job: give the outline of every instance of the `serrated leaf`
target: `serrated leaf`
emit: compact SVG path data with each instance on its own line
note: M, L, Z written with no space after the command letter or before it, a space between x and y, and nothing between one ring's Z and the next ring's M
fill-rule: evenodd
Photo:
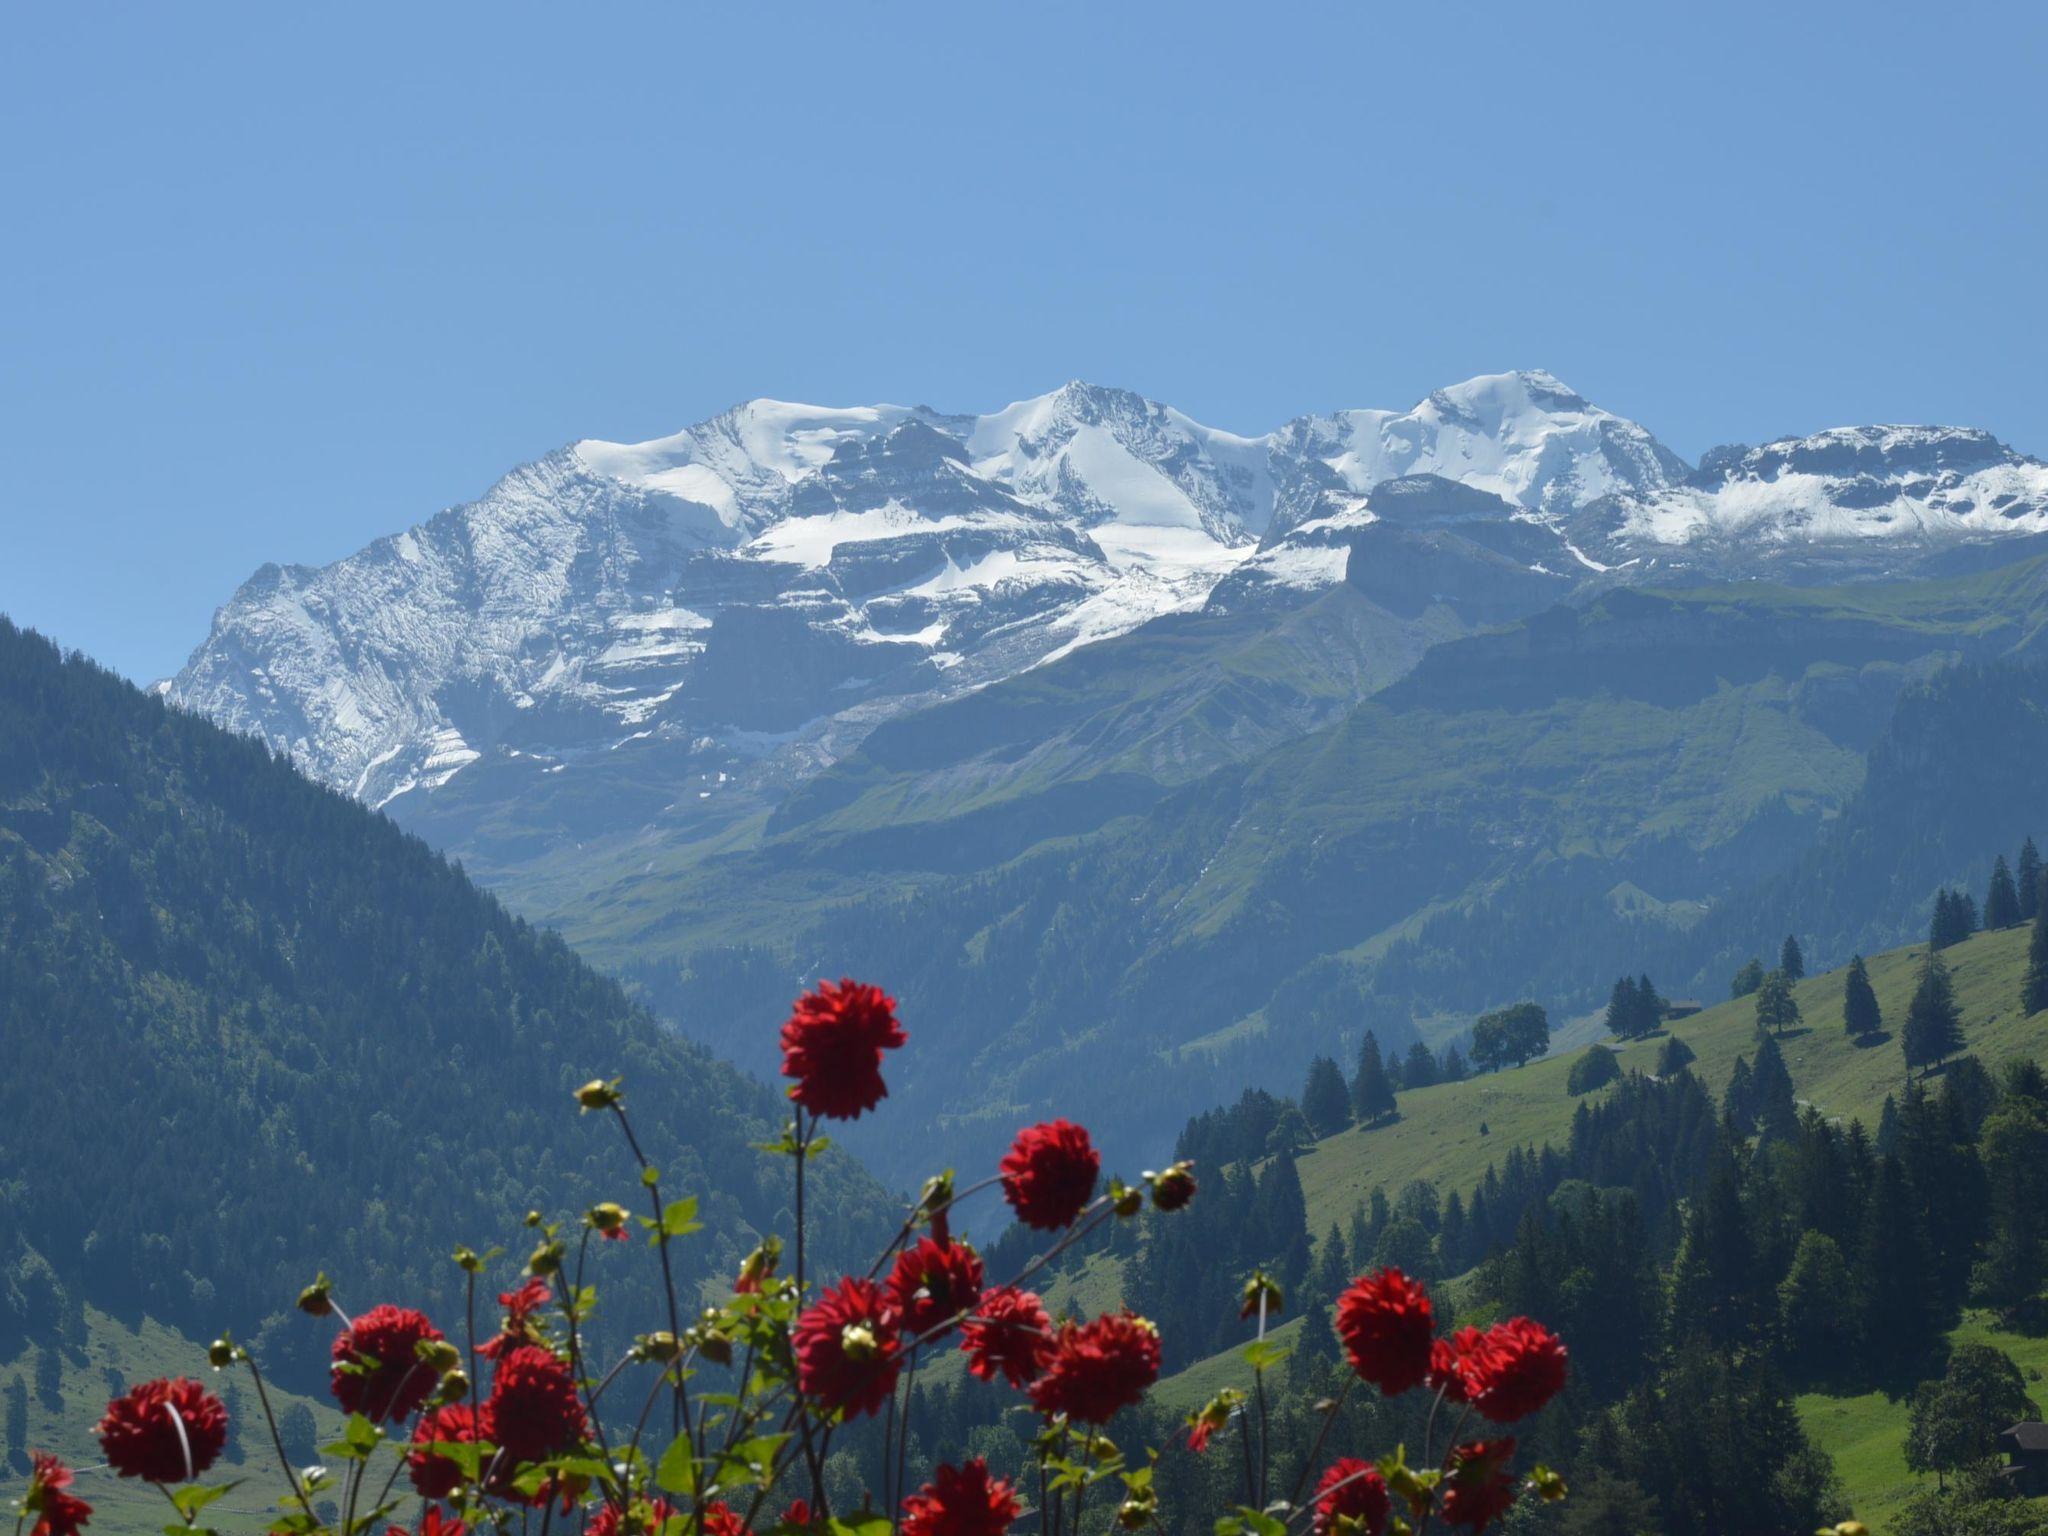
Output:
M1282 1521L1261 1511L1240 1505L1237 1511L1239 1518L1243 1521L1245 1530L1252 1536L1286 1536L1286 1527Z
M239 1480L221 1485L185 1484L171 1491L171 1497L179 1511L189 1523L199 1511L224 1496L239 1484Z
M702 1224L695 1219L699 1203L696 1197L690 1196L671 1202L663 1211L660 1230L663 1236L679 1237L701 1230Z
M878 1515L848 1520L833 1516L829 1523L832 1536L889 1536L892 1526L888 1518Z
M1261 1370L1284 1361L1291 1353L1290 1345L1276 1339L1267 1339L1247 1344L1243 1351L1244 1357L1254 1370Z

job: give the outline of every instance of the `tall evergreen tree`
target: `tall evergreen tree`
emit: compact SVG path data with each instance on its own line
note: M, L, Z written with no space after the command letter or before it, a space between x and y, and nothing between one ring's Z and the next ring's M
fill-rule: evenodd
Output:
M1672 1275L1670 1337L1676 1343L1698 1338L1724 1349L1746 1344L1756 1336L1761 1322L1756 1250L1743 1200L1739 1149L1724 1138L1712 1157L1703 1189L1688 1208L1683 1237Z
M1746 1057L1738 1055L1723 1097L1723 1116L1747 1136L1754 1128L1759 1111L1752 1069Z
M1988 885L1983 910L1984 927L1988 930L1998 930L2017 925L2021 920L2020 902L2013 876L2004 857L2001 853L1995 859Z
M1468 1075L1467 1064L1456 1043L1452 1042L1446 1046L1439 1060L1438 1079L1443 1082L1454 1083L1463 1081Z
M1636 984L1629 976L1622 976L1613 983L1604 1023L1608 1032L1618 1038L1627 1039L1634 1037L1638 1015Z
M2023 983L2021 1005L2024 1013L2030 1015L2048 1009L2048 903L2038 904L2030 935L2028 964Z
M1436 1059L1425 1044L1419 1039L1412 1043L1406 1057L1402 1077L1403 1085L1410 1090L1432 1086L1439 1081L1439 1069Z
M2048 1202L2041 1193L2042 1170L2048 1167L2048 1112L2030 1098L2012 1097L1984 1123L1978 1144L1987 1184L1989 1236L1973 1273L1972 1290L1977 1300L2009 1318L2037 1296L2048 1277Z
M1797 1139L1799 1127L1792 1080L1775 1039L1766 1035L1759 1043L1752 1075L1758 1129L1766 1140L1787 1141Z
M1668 1036L1660 1050L1656 1065L1656 1075L1661 1078L1674 1076L1685 1069L1696 1060L1696 1052L1675 1033Z
M1302 1093L1301 1109L1313 1133L1319 1138L1334 1135L1346 1128L1351 1121L1351 1096L1339 1067L1330 1057L1318 1055L1311 1063Z
M1924 961L1920 977L1900 1036L1908 1069L1932 1067L1960 1050L1964 1040L1950 972L1938 953L1930 950Z
M1866 1355L1878 1378L1895 1383L1912 1380L1932 1343L1935 1330L1927 1282L1930 1266L1928 1245L1897 1156L1881 1156L1865 1214L1856 1271L1859 1282L1859 1304Z
M1852 959L1845 983L1843 1018L1845 1031L1854 1038L1863 1039L1880 1032L1882 1028L1881 1009L1870 981L1865 959L1859 954Z
M1384 1065L1376 1035L1369 1030L1362 1044L1358 1068L1352 1083L1352 1103L1357 1119L1365 1125L1375 1124L1394 1113L1396 1108L1395 1094Z
M1765 972L1760 958L1753 957L1735 973L1730 985L1730 999L1738 999L1752 994L1762 985Z
M2040 906L2040 893L2044 870L2041 857L2030 834L2025 840L2019 852L2015 873L2015 881L2021 921L2028 921L2034 918Z
M1848 1265L1836 1240L1822 1232L1808 1230L1801 1237L1790 1267L1777 1292L1779 1334L1789 1371L1804 1384L1822 1384L1845 1375L1859 1346L1855 1295Z
M1647 973L1643 973L1637 979L1637 1001L1642 1017L1642 1033L1646 1035L1655 1031L1663 1022L1666 1003Z
M1768 974L1756 994L1756 1020L1759 1030L1769 1034L1782 1034L1784 1030L1799 1023L1801 1019L1800 1009L1792 991L1792 977L1782 969Z
M1779 969L1789 981L1796 982L1805 977L1805 965L1803 953L1795 935L1788 933L1781 946Z

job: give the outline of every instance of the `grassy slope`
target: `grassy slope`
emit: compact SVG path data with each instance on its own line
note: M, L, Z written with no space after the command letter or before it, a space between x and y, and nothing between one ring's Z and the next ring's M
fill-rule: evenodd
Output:
M1320 1143L1298 1161L1312 1233L1320 1237L1334 1221L1341 1228L1376 1183L1393 1195L1411 1179L1430 1179L1441 1191L1469 1189L1512 1146L1565 1141L1576 1100L1565 1092L1565 1079L1580 1048L1514 1070L1400 1095L1401 1119L1372 1131L1351 1130ZM1809 978L1794 989L1805 1023L1780 1042L1798 1096L1833 1117L1860 1117L1873 1128L1884 1097L1903 1088L1906 1074L1894 1031L1906 1011L1923 951L1917 947L1880 954L1868 963L1888 1028L1879 1044L1854 1046L1840 1028L1844 970ZM1880 1532L1921 1483L1903 1465L1906 1406L1874 1393L1845 1399L1811 1394L1798 1401L1802 1416L1818 1443L1832 1454L1858 1515ZM2048 1014L2022 1017L2016 1003L2026 961L2027 928L1974 936L1944 953L1955 980L1967 1049L1991 1067L2013 1055L2048 1058ZM1754 1003L1745 999L1720 1004L1674 1026L1698 1056L1694 1069L1718 1096L1738 1055L1754 1054ZM1156 1398L1177 1411L1197 1405L1221 1386L1242 1381L1246 1370L1236 1350L1199 1362L1160 1384ZM2033 1385L2048 1379L2048 1340L1994 1331L1984 1315L1972 1313L1953 1335L1956 1341L1987 1341L2015 1357ZM1663 1039L1619 1047L1624 1068L1650 1071Z
M193 1375L217 1392L224 1392L228 1381L208 1368L204 1347L149 1319L134 1328L89 1307L84 1355L67 1352L62 1373L60 1410L49 1409L34 1390L37 1349L32 1346L0 1366L0 1386L17 1373L29 1388L26 1447L56 1453L79 1472L75 1491L94 1506L92 1529L97 1536L160 1531L173 1514L156 1490L111 1475L92 1431L111 1392L106 1371L117 1371L126 1386L159 1376ZM263 1531L273 1512L270 1501L284 1485L257 1402L245 1371L232 1378L239 1395L238 1429L240 1461L224 1460L204 1480L210 1483L247 1479L247 1483L207 1509L205 1519L228 1536ZM281 1417L292 1404L302 1403L313 1412L323 1445L338 1437L341 1420L330 1404L272 1388L272 1406ZM25 1483L25 1469L0 1461L0 1506L18 1495Z
M1317 1145L1298 1161L1312 1232L1321 1235L1333 1221L1343 1223L1376 1183L1391 1195L1416 1177L1465 1192L1514 1145L1565 1141L1576 1103L1564 1087L1576 1050L1514 1070L1400 1095L1400 1119L1373 1130L1350 1130ZM1842 970L1809 978L1794 989L1805 1023L1779 1042L1799 1096L1832 1117L1862 1117L1873 1130L1883 1098L1902 1089L1906 1072L1894 1031L1910 1000L1922 951L1913 947L1876 956L1868 964L1888 1029L1878 1044L1860 1048L1841 1030ZM2048 1056L2048 1015L2021 1018L2017 1005L2028 940L2026 928L1976 936L1944 953L1954 976L1968 1049L1991 1067L2013 1054ZM1694 1069L1716 1096L1724 1086L1737 1056L1754 1054L1754 1007L1749 999L1720 1004L1673 1027L1698 1056ZM1650 1071L1662 1044L1662 1037L1619 1047L1623 1069Z

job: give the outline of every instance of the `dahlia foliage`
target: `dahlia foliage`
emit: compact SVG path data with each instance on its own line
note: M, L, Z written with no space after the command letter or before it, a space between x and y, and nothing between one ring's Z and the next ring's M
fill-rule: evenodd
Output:
M697 1229L694 1199L668 1200L636 1137L619 1082L593 1081L575 1093L583 1110L613 1120L638 1171L642 1215L603 1201L571 1225L528 1216L538 1241L481 1333L476 1319L489 1258L457 1249L472 1302L454 1340L419 1310L379 1303L349 1317L323 1275L298 1297L300 1310L335 1322L330 1390L347 1423L322 1466L295 1468L284 1450L257 1360L227 1335L208 1350L214 1372L246 1371L285 1482L270 1529L280 1536L470 1536L512 1529L634 1536L1002 1536L1015 1525L1049 1536L1079 1536L1092 1493L1094 1525L1162 1529L1150 1455L1126 1455L1105 1429L1143 1401L1162 1369L1158 1329L1129 1310L1056 1319L1029 1284L1056 1256L1107 1222L1185 1208L1199 1185L1185 1162L1133 1184L1102 1176L1100 1156L1085 1128L1060 1119L1022 1129L994 1176L956 1193L951 1172L932 1178L868 1273L839 1276L806 1272L805 1183L823 1120L858 1118L885 1099L884 1055L908 1042L892 997L849 979L799 998L781 1034L792 1119L773 1152L792 1159L794 1229L787 1269L782 1239L765 1236L713 1308L685 1305L671 1248ZM1524 1317L1440 1336L1430 1296L1396 1269L1357 1278L1337 1305L1334 1325L1356 1379L1383 1394L1432 1393L1421 1460L1399 1451L1370 1460L1320 1441L1293 1489L1268 1487L1267 1373L1286 1353L1265 1335L1284 1298L1262 1272L1244 1285L1242 1310L1259 1334L1244 1352L1250 1388L1228 1388L1188 1418L1186 1448L1199 1455L1219 1431L1243 1442L1244 1501L1213 1520L1216 1536L1418 1536L1432 1526L1482 1530L1523 1496L1562 1497L1554 1473L1514 1471L1515 1438L1496 1431L1541 1409L1565 1385L1567 1350L1549 1330ZM226 1488L201 1482L228 1442L224 1402L195 1379L144 1382L110 1402L97 1429L110 1474L158 1485L189 1532ZM929 1484L906 1486L908 1397L919 1361L959 1350L971 1375L1016 1394L1016 1409L1039 1419L1036 1469L1013 1484L977 1457L938 1466ZM667 1314L614 1360L591 1357L589 1246L629 1238L638 1228L666 1285ZM957 1201L997 1187L1020 1223L1051 1236L1020 1273L996 1279L949 1224ZM822 1468L836 1430L870 1417L881 1423L884 1475L856 1509L832 1509ZM78 1536L93 1513L61 1461L39 1453L18 1512L31 1536ZM1338 1419L1325 1403L1322 1440Z

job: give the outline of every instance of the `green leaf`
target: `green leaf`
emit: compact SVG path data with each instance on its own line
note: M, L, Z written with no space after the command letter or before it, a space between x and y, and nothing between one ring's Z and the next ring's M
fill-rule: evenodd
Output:
M491 1448L479 1442L453 1442L435 1441L424 1447L431 1455L453 1462L461 1471L465 1480L471 1483L479 1482L485 1455L491 1453Z
M832 1536L888 1536L892 1528L889 1520L884 1516L873 1515L851 1519L832 1518L829 1523Z
M721 1454L715 1479L721 1487L732 1487L744 1482L763 1488L769 1487L774 1475L776 1452L791 1438L786 1432L753 1437L740 1442Z
M663 1211L660 1230L663 1236L679 1237L701 1230L702 1224L695 1220L699 1202L696 1197L685 1197L669 1204Z
M641 1180L644 1186L651 1188L658 1183L660 1176L658 1169L649 1166L642 1169Z
M1244 1528L1241 1520L1234 1516L1217 1516L1212 1525L1213 1536L1242 1536Z
M1261 1370L1285 1360L1291 1352L1290 1346L1276 1338L1249 1343L1244 1349L1244 1357L1254 1370Z
M224 1496L240 1483L238 1481L221 1485L186 1484L170 1492L173 1501L189 1523L199 1511Z
M1236 1513L1243 1522L1245 1530L1252 1536L1286 1536L1286 1527L1282 1521L1261 1511L1240 1505Z
M686 1496L694 1495L697 1488L697 1469L690 1437L686 1432L677 1437L662 1455L657 1465L654 1477L656 1484L664 1491Z

